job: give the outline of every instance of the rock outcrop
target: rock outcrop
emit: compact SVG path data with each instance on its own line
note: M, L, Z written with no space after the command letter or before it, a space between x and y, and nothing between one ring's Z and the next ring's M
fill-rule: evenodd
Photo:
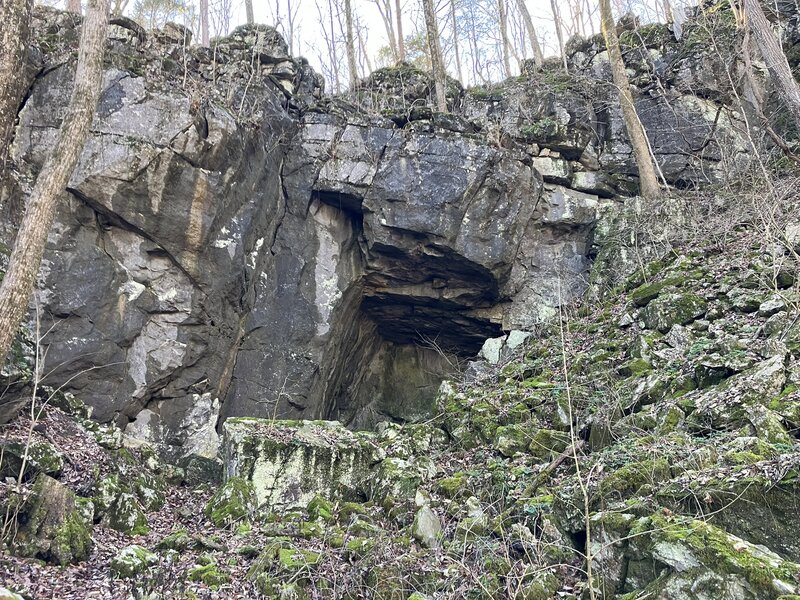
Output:
M74 391L94 408L93 418L125 426L130 443L155 442L168 457L217 455L221 421L232 416L339 420L352 428L368 428L385 419L411 423L433 416L435 390L458 362L477 353L485 339L541 323L586 290L596 222L637 184L619 115L615 114L596 39L570 51L577 76L550 71L507 81L496 88L464 90L454 82L448 89L452 114L439 115L426 108L431 89L425 75L406 66L372 75L352 98L325 98L321 80L303 60L288 56L286 45L272 27L244 26L209 49L190 45L187 31L173 26L150 35L113 25L101 98L92 134L69 185L48 244L37 300L42 314L48 383ZM675 185L716 181L741 165L744 156L737 112L718 97L695 96L669 78L643 96L641 113L664 174ZM37 9L34 61L38 70L21 109L12 152L16 174L3 190L1 241L11 245L21 197L28 190L55 136L71 84L77 21L53 10ZM664 59L673 64L684 46L657 29ZM643 73L653 65L647 61L634 67Z

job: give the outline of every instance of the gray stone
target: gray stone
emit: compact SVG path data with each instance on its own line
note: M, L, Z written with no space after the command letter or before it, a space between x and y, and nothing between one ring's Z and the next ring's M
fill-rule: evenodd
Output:
M124 548L113 557L110 564L111 574L115 577L126 579L133 578L142 575L153 567L158 564L159 560L158 555L139 545L131 545Z
M78 507L75 494L67 487L41 472L36 480L29 496L21 508L18 519L21 524L11 546L13 552L21 556L42 559L53 564L66 565L88 559L93 546L91 531L91 523L87 523Z
M613 197L615 194L611 178L603 172L591 171L578 171L573 173L571 181L568 186L579 191L607 198Z
M572 169L570 163L566 160L562 158L546 156L541 156L532 158L534 168L541 174L545 182L550 183L569 186L572 178Z
M508 333L506 341L506 345L510 350L514 350L525 342L529 338L533 335L531 332L517 330L513 330Z
M371 467L381 459L375 447L365 435L352 433L336 422L314 421L287 422L248 418L227 419L223 427L223 455L226 477L230 479L236 477L251 483L258 505L264 505L271 510L282 510L306 506L317 494L332 500L357 500L369 481Z
M800 223L790 223L786 225L785 236L787 242L793 249L795 253L800 253Z
M641 316L647 328L666 333L675 325L687 325L705 314L707 307L706 300L692 293L679 294L675 293L661 295L649 303L642 311Z
M783 299L779 297L775 297L764 301L759 305L758 312L759 316L767 318L786 310L786 305Z
M419 508L415 515L412 526L412 536L425 547L430 548L434 548L439 546L442 533L442 525L436 513L426 504Z
M484 343L479 353L479 356L491 364L497 364L500 362L502 355L502 351L506 340L506 336L487 339Z
M577 41L568 57L575 77L532 72L479 94L447 81L448 115L436 114L430 75L407 65L376 71L349 98L324 98L322 79L303 60L290 57L287 44L273 27L247 25L217 42L214 51L188 44L188 29L172 25L151 34L114 32L93 129L58 211L42 265L40 299L48 349L44 367L53 386L76 392L94 409L94 418L124 426L128 445L148 444L174 463L191 456L213 460L221 422L237 415L289 419L337 419L354 428L368 428L385 419L413 422L431 418L437 386L462 359L476 356L485 340L514 329L530 330L585 293L595 243L603 240L601 217L616 212L614 201L599 201L617 191L635 193L637 173L598 40ZM657 48L630 51L635 86L651 83L650 61L670 62L700 93L662 64L663 83L636 100L661 170L670 183L721 181L744 166L747 149L736 112L723 104L726 83L715 77L717 65L703 48L689 53L672 37ZM36 21L39 37L58 29L58 48L32 58L24 80L29 83L11 151L19 177L5 183L0 198L25 197L55 139L73 79L76 25L50 9L41 9ZM4 203L0 242L10 245L22 213ZM635 268L630 253L624 261L601 256L619 272ZM635 254L640 260L664 250L646 242ZM196 84L190 92L183 84L187 76ZM677 215L668 198L658 200Z

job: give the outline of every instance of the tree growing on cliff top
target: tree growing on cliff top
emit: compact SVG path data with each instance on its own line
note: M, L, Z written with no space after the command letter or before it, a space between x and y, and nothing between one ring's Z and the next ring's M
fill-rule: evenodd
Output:
M524 0L517 0L516 4L523 20L530 45L532 50L534 63L537 69L542 66L544 59L543 53L539 42L537 33L535 28L529 11Z
M108 0L89 0L81 29L81 36L74 84L69 104L60 129L57 142L45 162L33 188L9 261L5 277L0 284L0 365L4 364L13 339L27 310L32 290L40 265L59 200L77 163L87 139L101 90L105 44L107 32L109 7Z
M601 22L601 28L605 43L608 52L614 85L617 87L623 119L639 173L640 195L651 200L659 194L659 186L646 134L636 111L616 31L616 25L613 18L610 0L600 0Z
M350 88L354 88L358 82L358 70L356 61L355 38L353 24L353 13L351 0L344 0L345 11L346 31L346 50L348 66Z
M447 112L446 97L446 74L442 54L438 28L433 0L423 0L424 17L426 30L426 35L429 48L434 77L437 108L438 112Z

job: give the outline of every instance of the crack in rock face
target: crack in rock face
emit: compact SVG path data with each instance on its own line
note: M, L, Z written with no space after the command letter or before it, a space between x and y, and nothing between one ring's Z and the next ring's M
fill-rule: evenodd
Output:
M102 95L90 137L56 218L40 276L39 301L46 334L48 384L81 394L99 420L127 426L128 438L158 444L165 455L214 454L222 421L239 416L298 419L336 418L352 428L369 428L381 420L413 422L430 418L438 384L479 351L485 340L512 330L529 330L584 293L593 255L593 234L602 215L613 213L618 197L636 187L621 117L608 108L608 89L546 73L508 81L492 93L448 87L449 115L421 109L431 91L424 74L383 69L349 100L324 96L321 79L303 60L291 58L276 31L245 26L219 42L214 54L165 34L140 39L112 26ZM683 89L676 101L645 99L640 113L666 177L673 182L702 173L714 180L742 164L736 114L715 98L696 98ZM58 58L75 46L75 31L50 9L36 9L35 27L40 33L59 23L38 56L37 72L21 111L12 149L15 171L0 198L25 197L51 146L69 97L75 62ZM0 242L11 246L21 204L1 200ZM587 46L570 55L586 76L606 77ZM730 143L731 159L720 145L704 143L713 129ZM657 129L669 117L677 133Z

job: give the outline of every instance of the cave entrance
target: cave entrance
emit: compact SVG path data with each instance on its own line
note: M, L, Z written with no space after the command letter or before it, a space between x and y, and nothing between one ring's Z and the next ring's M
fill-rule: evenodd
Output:
M360 201L352 195L328 193L315 196L319 202L333 206L351 221L358 248L359 276L345 299L336 330L331 337L336 347L330 354L334 359L322 373L325 389L325 418L338 420L354 429L371 429L380 421L422 422L436 415L435 397L442 381L455 376L463 369L468 359L475 357L486 339L502 335L498 308L499 296L498 281L494 275L436 239L407 230L384 228L379 236L365 235Z

